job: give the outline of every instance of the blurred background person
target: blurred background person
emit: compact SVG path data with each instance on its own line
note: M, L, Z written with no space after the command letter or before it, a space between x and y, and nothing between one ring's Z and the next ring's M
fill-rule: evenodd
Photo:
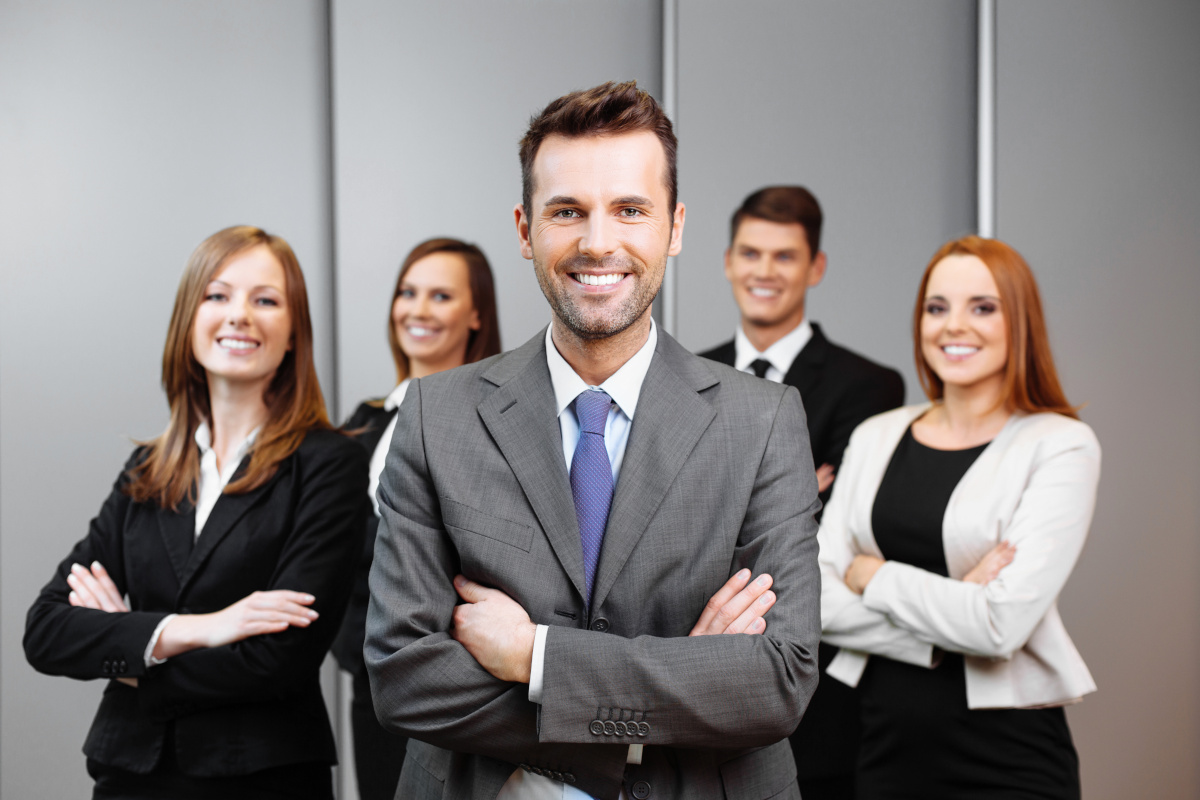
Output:
M899 373L827 340L820 326L808 319L806 308L806 291L820 283L827 269L827 254L819 248L824 215L816 198L803 186L770 186L750 194L732 216L730 244L724 255L725 270L741 315L734 339L702 355L759 377L797 387L803 400L822 502L826 502L850 434L858 424L873 415L899 406L904 402L904 383ZM855 690L837 681L821 681L800 724L790 740L797 765L800 789L806 800L851 800L859 736L859 711ZM837 650L824 643L818 650L822 675Z
M28 613L24 643L28 661L42 673L110 681L84 746L96 798L332 798L331 768L337 753L317 674L349 597L349 580L362 543L367 460L352 440L330 427L312 359L312 333L304 278L292 249L283 239L245 225L214 233L193 252L179 285L164 351L162 380L171 410L165 433L135 449L88 532L61 564Z
M894 410L866 421L854 433L821 528L823 639L843 648L828 669L830 676L861 687L863 732L856 779L858 798L1080 797L1078 760L1062 707L1096 689L1059 616L1055 603L1080 554L1092 517L1100 471L1100 447L1090 427L1080 421L1062 391L1051 355L1038 287L1023 257L1003 242L970 236L946 244L934 255L921 281L912 325L918 371L930 402Z
M363 500L371 510L366 519L366 536L346 616L332 650L339 663L354 678L351 715L357 783L362 800L392 800L405 756L406 739L384 729L376 719L363 657L366 612L369 600L368 580L379 519L375 494L396 423L397 411L411 380L484 359L501 352L493 277L488 260L479 248L455 238L433 238L416 245L403 260L393 293L388 320L388 336L398 384L386 398L362 402L345 425L370 456L369 485Z

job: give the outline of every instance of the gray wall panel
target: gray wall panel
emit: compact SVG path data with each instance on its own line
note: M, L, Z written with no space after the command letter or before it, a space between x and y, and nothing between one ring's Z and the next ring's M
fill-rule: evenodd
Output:
M165 402L158 384L163 340L177 283L187 256L204 237L229 223L256 223L290 239L306 271L317 328L317 352L323 380L332 379L325 4L268 0L175 4L130 2L4 2L0 7L0 415L0 795L7 799L81 797L89 794L81 747L103 685L39 676L25 663L21 643L25 611L58 562L86 531L132 446L130 437L153 437L166 422Z
M823 0L815 2L690 0L680 4L678 126L681 198L688 206L684 251L678 258L680 339L696 350L731 338L739 317L721 266L731 214L748 193L766 184L802 183L822 202L826 220L822 246L830 256L827 277L809 296L808 315L821 323L832 339L904 371L910 399L920 396L912 366L909 321L919 273L938 245L971 229L974 223L975 16L973 4L944 0L900 3Z
M1100 498L1088 545L1061 602L1064 619L1100 689L1068 713L1082 762L1085 798L1099 799L1200 797L1196 752L1200 752L1200 592L1195 577L1200 561L1200 411L1200 320L1194 308L1200 285L1200 51L1200 4L1165 0L1134 4L1110 0L1076 0L1058 3L998 3L998 235L1022 251L1040 279L1056 354L1069 399L1088 404L1081 417L1095 428L1105 452Z
M337 0L333 5L339 351L340 392L346 414L363 398L385 394L395 381L385 335L391 294L400 261L414 244L433 235L451 235L478 243L489 257L496 277L503 345L515 348L549 321L549 310L534 278L532 266L518 252L512 209L521 199L517 143L533 114L558 95L609 80L635 80L656 95L661 81L661 14L657 3L535 0L502 3L468 0L430 4L400 4L375 0Z

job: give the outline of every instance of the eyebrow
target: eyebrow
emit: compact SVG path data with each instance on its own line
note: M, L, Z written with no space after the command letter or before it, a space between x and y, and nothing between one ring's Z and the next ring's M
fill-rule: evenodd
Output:
M643 196L635 195L628 195L614 199L609 206L634 206L653 207L653 203L650 199ZM564 205L583 205L576 197L561 195L557 195L548 199L544 204L545 207Z
M270 289L279 292L283 292L282 288L269 284L262 284L251 287L251 291L255 291L265 289ZM232 285L219 279L211 279L207 285L210 286L214 284L218 284L227 288L232 288Z
M560 195L556 195L547 200L544 205L546 206L569 205L580 205L579 201L575 197Z
M969 298L967 302L974 302L984 300L1000 302L1000 298L995 296L987 295L977 295ZM943 295L929 295L925 298L926 301L933 300L940 300L944 302L949 302Z

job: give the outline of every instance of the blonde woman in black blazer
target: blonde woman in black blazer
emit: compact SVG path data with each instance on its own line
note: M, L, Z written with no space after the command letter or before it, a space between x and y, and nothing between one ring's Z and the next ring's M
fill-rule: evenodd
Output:
M164 380L172 417L165 434L135 450L98 515L28 611L24 644L29 663L44 673L110 681L84 746L96 798L332 798L331 769L337 754L317 675L344 609L363 531L366 458L352 439L330 429L313 365L311 327L302 273L286 241L243 225L213 234L193 253L181 282L164 352Z

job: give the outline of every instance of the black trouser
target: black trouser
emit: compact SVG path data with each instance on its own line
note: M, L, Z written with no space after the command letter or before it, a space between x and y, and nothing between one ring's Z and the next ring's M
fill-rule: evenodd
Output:
M355 767L360 800L393 800L406 751L407 738L385 730L379 723L373 707L368 678L364 674L354 677L354 694L351 705L351 721L353 732Z

